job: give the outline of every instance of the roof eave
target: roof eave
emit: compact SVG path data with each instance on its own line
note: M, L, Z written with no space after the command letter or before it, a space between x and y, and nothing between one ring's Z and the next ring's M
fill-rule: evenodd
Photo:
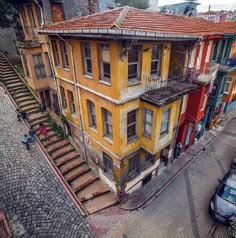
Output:
M89 35L90 36L99 37L98 33L99 35L100 33L100 37L104 37L108 35L119 36L117 35L131 37L135 37L136 39L141 38L160 38L179 39L193 40L198 39L202 36L198 35L181 34L165 33L146 32L142 31L135 31L123 29L124 30L112 29L87 29L67 30L48 30L44 29L46 30L37 30L39 34L50 34L48 35L57 34L62 34L66 35L77 34L82 35L85 37Z

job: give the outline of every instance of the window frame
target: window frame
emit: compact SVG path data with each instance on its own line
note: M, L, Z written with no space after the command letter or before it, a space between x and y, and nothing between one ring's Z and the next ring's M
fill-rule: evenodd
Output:
M151 70L150 75L153 77L151 78L158 79L156 78L160 77L160 63L161 49L161 45L157 44L153 44L155 45L152 45L152 52L151 65ZM153 49L154 47L158 47L157 51L158 53L158 59L153 59L153 53L154 49ZM156 73L152 73L153 70L152 67L153 62L157 62L157 64Z
M62 106L63 110L67 110L68 107L66 98L65 89L61 86L59 86L62 103Z
M113 161L111 157L107 154L103 152L103 169L104 173L110 177L111 178L113 178L114 174L113 173Z
M108 110L104 108L102 108L103 120L104 129L103 131L104 137L109 138L111 141L113 137L113 133L112 118L112 112L111 112ZM111 121L109 121L109 113L110 115Z
M57 44L57 40L51 40L52 52L53 50L54 63L56 67L60 67L61 65L60 59L58 46Z
M84 74L87 75L92 76L92 65L91 50L90 42L84 42L82 43L83 47L84 63ZM88 62L86 61L90 61L91 68L91 72L90 73L88 66ZM89 52L89 55L87 55L87 52Z
M170 107L168 108L164 110L163 109L162 116L162 120L160 134L163 135L167 134L169 133L170 119L171 113L171 109ZM166 118L166 113L169 116L167 117Z
M128 180L131 180L140 174L141 170L140 172L140 154L138 153L136 154L130 158L128 160Z
M97 129L97 123L96 114L96 110L95 103L89 100L87 100L88 113L89 121L89 127L94 128L92 129Z
M151 138L152 136L152 132L153 116L153 111L149 109L145 108L144 107L143 116L143 135L146 137ZM151 122L148 122L147 118L146 116L148 112L151 116ZM151 132L150 133L146 131L146 125L149 125L151 129Z
M67 90L68 97L69 99L69 103L70 113L71 115L75 115L76 114L76 110L74 98L73 92L69 90Z
M44 66L43 58L41 53L36 53L38 54L33 54L32 56L34 67L35 75L37 79L43 79L47 77L45 69L45 64ZM37 58L38 63L37 65L35 59L36 59ZM37 68L40 71L36 71ZM40 72L40 75L37 73Z
M63 68L68 70L70 68L69 65L69 59L68 55L67 46L66 41L65 43L62 39L60 42L61 48L62 57L63 61Z
M133 45L128 51L128 84L131 84L141 80L140 78L141 72L140 73L141 67L141 45ZM138 61L133 62L129 62L129 57L130 51L134 49L135 48L137 48L138 54ZM130 75L129 70L129 66L131 66L132 65L136 65L137 69L136 67L136 77L129 78Z
M208 94L208 90L206 87L205 90L202 103L200 111L201 110L202 112L205 108Z
M110 84L111 83L111 69L110 52L110 45L107 43L102 43L104 44L100 44L100 52L101 58L100 56L101 67L100 65L101 69L101 81L103 81ZM103 50L107 50L109 54L109 62L104 60L103 57ZM109 76L105 76L104 64L110 65L109 66L109 70L110 72L109 73L105 73Z
M155 163L154 158L155 156L150 153L146 151L145 154L144 168L146 169L153 165Z
M134 109L136 110L133 110L127 113L127 143L130 143L137 138L137 123L138 109ZM128 114L132 114L131 113L135 115L135 121L129 123L129 116L131 116L131 117L133 116ZM134 134L129 134L129 132L128 132L130 127L132 127L135 126Z
M229 94L230 89L231 87L232 77L226 76L225 87L224 88L224 92L225 94ZM226 87L228 86L228 88ZM227 91L226 89L227 88Z
M24 67L25 71L25 75L28 79L30 76L28 64L28 61L25 53L23 53L22 56Z

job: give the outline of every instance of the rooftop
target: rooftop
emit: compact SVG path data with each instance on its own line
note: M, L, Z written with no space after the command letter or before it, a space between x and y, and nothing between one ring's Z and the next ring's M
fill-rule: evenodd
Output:
M153 11L143 10L125 6L127 7L116 8L112 10L83 17L79 17L55 24L46 26L39 30L40 33L53 34L95 34L105 35L103 34L124 35L135 36L164 37L175 38L173 37L191 38L195 39L203 35L215 35L224 33L230 31L230 33L236 32L236 26L233 30L229 29L223 25L217 25L217 24L200 18L160 13Z

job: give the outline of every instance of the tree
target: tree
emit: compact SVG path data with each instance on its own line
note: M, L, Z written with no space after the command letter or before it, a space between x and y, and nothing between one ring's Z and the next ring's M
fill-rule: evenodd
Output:
M0 0L0 27L6 28L12 26L14 22L15 23L17 16L17 11L13 6L13 5L6 0Z
M236 238L236 222L234 221L230 223L229 234L229 238Z
M129 6L142 9L147 9L149 6L149 0L116 0L115 2L120 5L123 6Z

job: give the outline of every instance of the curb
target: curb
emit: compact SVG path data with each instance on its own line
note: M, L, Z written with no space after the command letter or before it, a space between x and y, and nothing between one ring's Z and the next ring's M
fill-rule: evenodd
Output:
M217 138L219 134L233 122L236 118L236 117L233 117L230 121L226 123L226 125L222 127L222 130L221 130L208 141L197 153L192 156L191 160L186 163L176 174L169 179L159 188L154 192L140 204L132 208L127 208L117 207L120 209L126 211L133 211L139 209L141 206L143 209L145 208L167 188L172 182L176 180L178 176L182 174L185 170L187 168L197 159L201 152L205 150L207 146L213 142L213 140Z

